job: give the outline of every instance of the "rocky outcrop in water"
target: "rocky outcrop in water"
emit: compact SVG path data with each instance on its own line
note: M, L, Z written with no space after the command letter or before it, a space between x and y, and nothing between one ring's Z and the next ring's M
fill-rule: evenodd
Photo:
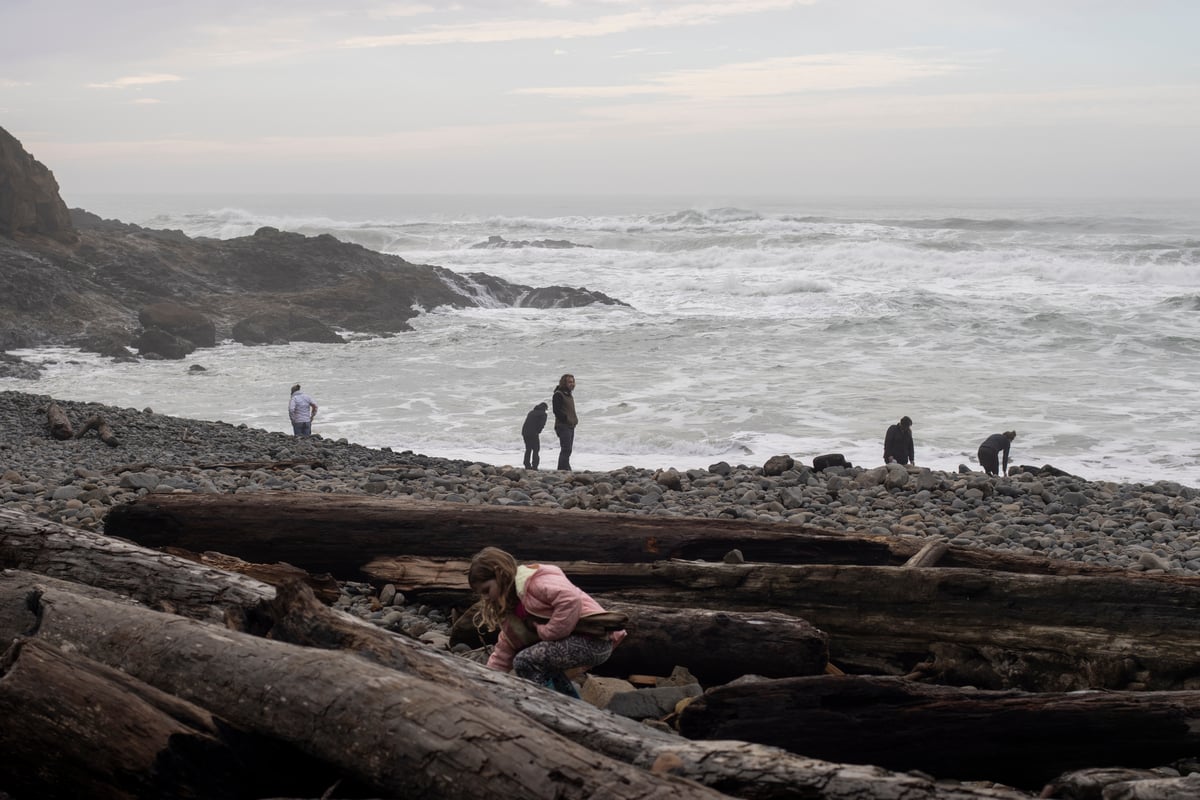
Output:
M507 240L499 235L492 235L485 241L471 245L471 249L518 248L568 249L575 248L590 248L591 245L578 244L567 240L554 240L550 239L532 240Z
M52 175L0 128L0 350L63 343L118 357L130 357L126 347L134 345L142 356L180 358L193 349L232 337L247 343L341 340L338 329L382 336L410 329L410 320L426 308L483 306L572 307L597 303L623 305L619 300L582 288L521 286L484 274L463 275L438 266L415 264L325 235L310 237L263 227L253 235L227 240L189 237L179 231L161 231L104 219L83 210L66 211ZM171 314L155 314L147 309L172 309Z

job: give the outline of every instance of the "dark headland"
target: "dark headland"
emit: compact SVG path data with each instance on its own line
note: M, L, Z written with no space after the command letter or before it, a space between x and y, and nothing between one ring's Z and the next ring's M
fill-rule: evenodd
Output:
M248 345L294 341L339 342L338 330L382 336L408 330L419 309L475 306L484 303L537 308L623 303L596 291L564 286L530 287L481 273L460 274L438 266L415 264L325 235L311 237L264 227L252 235L226 240L190 237L179 231L155 230L102 218L83 209L67 209L53 173L0 128L0 351L50 345L68 345L114 357L182 358L192 351L230 338Z

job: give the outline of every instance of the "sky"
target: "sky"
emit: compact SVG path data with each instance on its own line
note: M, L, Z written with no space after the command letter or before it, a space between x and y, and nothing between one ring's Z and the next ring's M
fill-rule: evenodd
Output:
M1200 3L1195 0L724 0L466 0L450 3L409 0L270 0L3 0L0 4L0 124L55 173L64 194L101 192L336 193L671 194L921 197L1200 197Z

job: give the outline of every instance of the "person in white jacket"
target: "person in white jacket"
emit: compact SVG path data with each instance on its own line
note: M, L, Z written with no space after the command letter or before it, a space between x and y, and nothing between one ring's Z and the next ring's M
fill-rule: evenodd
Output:
M307 393L302 392L300 384L294 384L291 389L291 397L289 403L289 416L295 436L311 436L311 423L318 410L318 406Z

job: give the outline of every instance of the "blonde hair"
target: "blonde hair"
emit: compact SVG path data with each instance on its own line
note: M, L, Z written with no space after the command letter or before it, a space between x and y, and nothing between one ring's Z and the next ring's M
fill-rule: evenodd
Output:
M515 582L517 563L513 556L499 548L486 547L472 557L467 573L468 582L471 589L477 591L477 587L490 580L495 580L500 590L500 601L495 601L482 596L472 620L476 626L485 630L498 630L504 617L513 612L519 601L516 592Z

